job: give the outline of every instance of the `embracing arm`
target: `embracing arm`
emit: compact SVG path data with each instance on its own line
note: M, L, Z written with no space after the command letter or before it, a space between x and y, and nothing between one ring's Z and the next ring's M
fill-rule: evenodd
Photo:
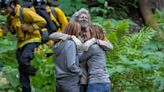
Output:
M88 50L83 52L79 57L80 64L81 63L86 61L93 55L94 49L90 48L89 48Z
M97 40L97 44L98 44L105 50L112 50L113 48L113 47L112 43L108 40L104 41L105 40Z
M60 39L63 40L70 39L72 37L70 35L59 32L55 32L53 33L48 37L52 40Z
M93 38L89 40L84 43L83 46L84 51L87 51L91 45L96 44L100 45L104 50L112 50L113 48L113 46L111 42L107 40L101 40Z

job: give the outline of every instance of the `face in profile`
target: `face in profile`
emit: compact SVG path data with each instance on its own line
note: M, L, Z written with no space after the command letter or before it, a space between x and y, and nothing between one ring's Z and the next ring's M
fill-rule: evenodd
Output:
M83 43L84 42L88 40L91 39L91 31L90 33L91 30L88 26L85 31L84 29L83 32L80 34L82 34L81 37L83 39Z
M82 28L86 28L89 24L89 16L86 15L88 14L83 13L79 16L79 20L78 18L80 24Z
M9 5L11 6L6 5L4 8L5 12L5 14L9 14L13 13L15 8L14 4Z

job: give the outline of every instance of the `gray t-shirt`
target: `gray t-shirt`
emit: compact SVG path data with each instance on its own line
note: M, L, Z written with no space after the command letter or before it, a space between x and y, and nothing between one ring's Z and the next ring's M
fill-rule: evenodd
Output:
M110 82L109 77L109 75L106 69L106 57L105 52L102 48L101 49L99 45L95 44L94 44L90 46L88 50L89 51L86 51L81 55L79 59L81 63L82 62L86 61L88 66L88 84L95 83L108 83Z

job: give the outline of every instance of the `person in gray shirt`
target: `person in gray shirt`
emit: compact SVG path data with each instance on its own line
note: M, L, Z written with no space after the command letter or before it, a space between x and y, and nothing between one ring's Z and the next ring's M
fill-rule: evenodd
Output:
M53 40L55 43L53 47L54 55L55 72L56 82L56 90L57 88L56 92L80 92L80 84L79 82L81 73L82 73L80 68L79 65L78 57L77 52L77 48L75 42L71 40L67 39L66 40L58 39L54 40L53 38ZM63 32L63 33L71 35L76 35L74 36L78 37L80 31L80 27L79 23L73 22L74 21L70 22L69 22L64 31ZM50 38L51 40L51 36L50 34Z
M112 50L113 48L112 44L110 42L103 39L103 40L98 39L94 38L93 38L89 40L86 39L86 36L85 38L86 40L84 44L82 44L80 40L74 36L73 36L59 32L56 32L52 34L51 33L50 38L53 40L60 39L64 40L63 41L68 39L73 40L76 44L77 48L77 52L76 53L80 52L81 54L81 50L83 52L84 51L88 51L89 47L94 44L98 44L100 46L105 50ZM80 90L80 92L86 92L86 90ZM81 69L84 74L84 72L83 68L82 67ZM98 37L96 38L101 38L99 37ZM88 71L85 72L86 74L87 72ZM85 83L83 82L82 82L80 83ZM87 29L88 31L88 28Z
M110 90L110 84L109 75L106 69L106 59L105 50L97 44L94 44L90 46L89 49L82 54L79 59L81 63L82 62L86 61L87 62L88 70L88 81L87 92L109 92ZM105 40L105 37L101 27L100 27L96 25L91 25L87 28L90 28L83 34L86 38L86 40L88 40L94 37L98 39Z

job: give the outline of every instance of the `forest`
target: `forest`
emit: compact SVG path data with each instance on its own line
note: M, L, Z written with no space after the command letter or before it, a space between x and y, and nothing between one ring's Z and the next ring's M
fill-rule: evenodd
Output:
M164 0L51 0L61 9L62 9L69 20L74 13L75 12L82 8L88 9L91 16L91 21L93 24L97 24L103 27L106 37L113 45L113 50L106 53L107 57L107 69L109 73L109 78L111 81L111 92L164 92ZM18 65L17 61L15 57L17 40L15 35L13 35L4 28L3 27L7 17L0 13L0 92L20 92L21 88L19 82L19 78ZM49 49L48 47L44 46L39 49L35 54L35 57L32 64L38 68L39 70L35 76L31 78L31 85L33 92L55 92L55 85L54 70L53 55L47 58L45 55ZM18 0L22 6L26 7L30 2L32 0ZM1 29L5 30L7 31L2 31Z

